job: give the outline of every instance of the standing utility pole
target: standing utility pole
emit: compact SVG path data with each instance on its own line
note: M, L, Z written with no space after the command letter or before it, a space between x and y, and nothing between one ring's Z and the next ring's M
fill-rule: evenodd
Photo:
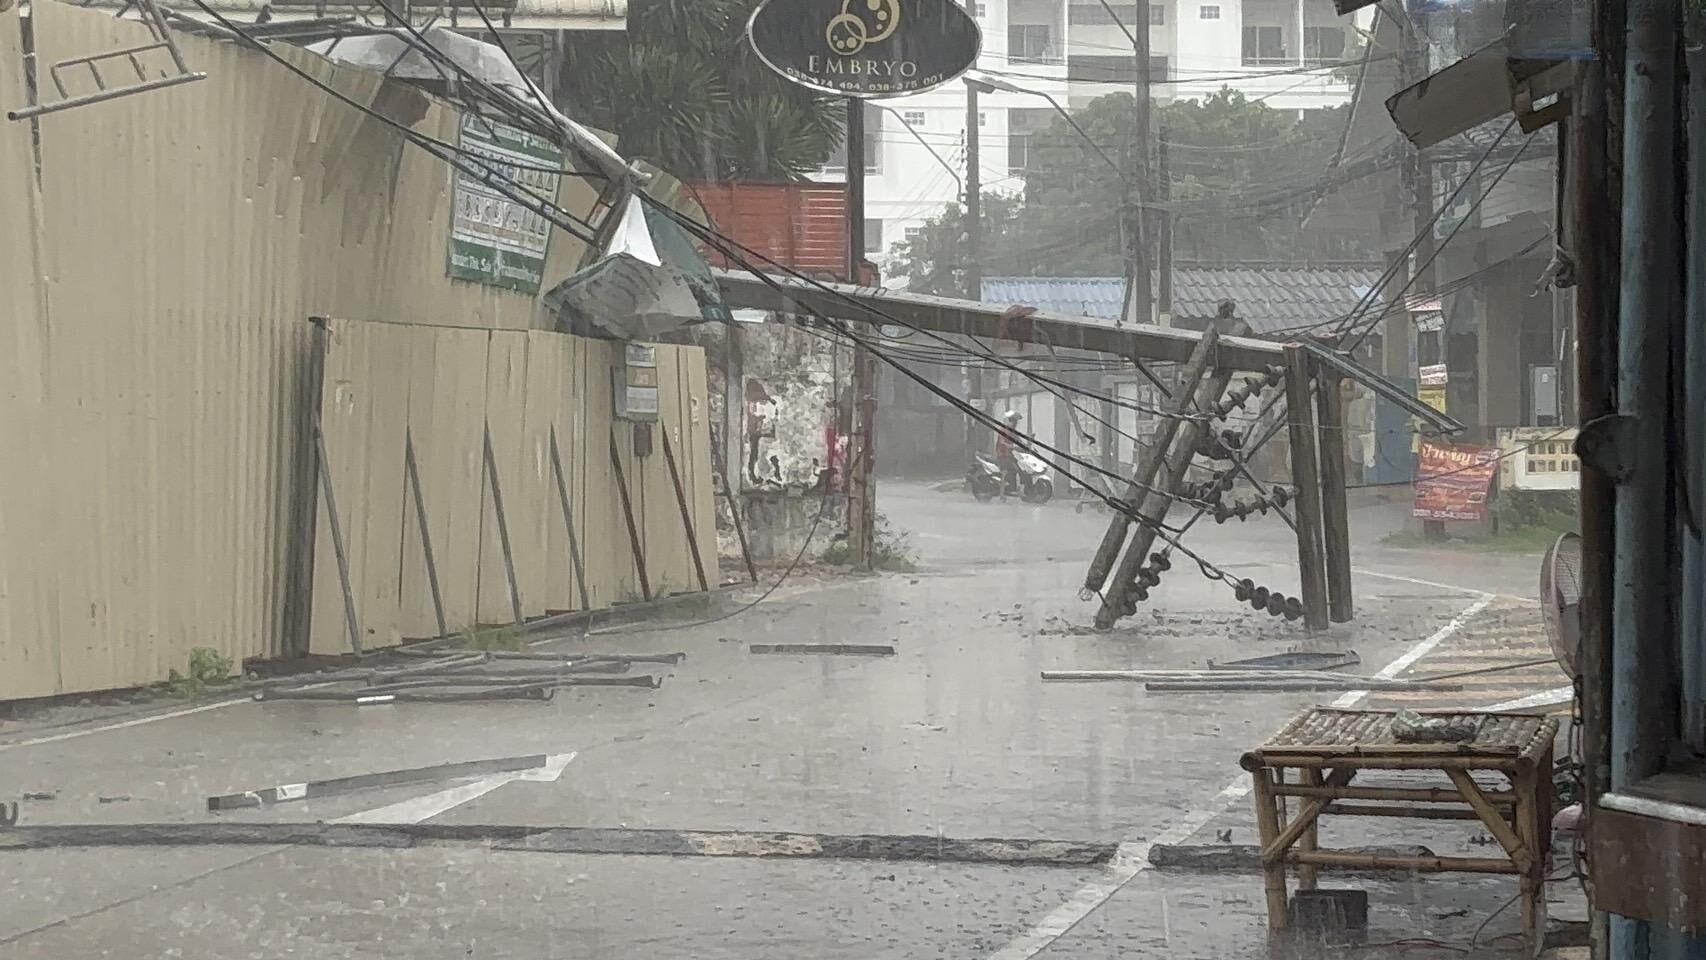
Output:
M966 80L965 153L966 159L964 228L966 236L965 281L964 296L969 301L981 301L981 202L979 100L980 88L976 81ZM975 357L967 361L968 401L975 407L980 406L983 394L982 369ZM965 429L965 457L968 467L980 445L981 433L977 418L967 415Z
M1405 142L1406 157L1403 168L1404 190L1411 200L1414 226L1419 241L1415 249L1413 298L1430 296L1436 288L1435 258L1437 245L1433 222L1435 197L1432 166L1419 149ZM1400 89L1406 89L1425 78L1428 72L1427 53L1420 26L1413 17L1425 14L1417 14L1403 24L1403 50L1400 65ZM1412 372L1409 359L1410 345L1416 336L1412 312L1405 307L1394 312L1401 324L1399 339L1403 346L1403 379L1408 380ZM1445 539L1445 529L1443 521L1423 520L1423 531L1429 539ZM1448 363L1445 351L1449 338L1443 327L1438 333L1440 344L1439 363ZM1394 348L1389 345L1386 349L1386 356L1394 358Z
M856 567L869 570L872 566L874 531L874 483L871 469L875 452L876 367L874 354L862 346L855 346L852 376L852 399L857 419L846 467L849 502L849 542ZM847 210L847 283L858 284L862 270L865 223L865 155L864 105L862 100L850 96L847 100L846 145ZM854 322L869 333L874 329L869 324Z
M1171 326L1173 279L1173 211L1169 205L1156 213L1159 222L1158 233L1157 306L1158 322ZM1162 126L1157 144L1158 195L1163 206L1170 204L1172 183L1168 158L1168 127Z
M1140 3L1131 34L1135 55L1134 120L1130 149L1132 167L1127 189L1127 238L1130 279L1126 321L1133 323L1151 323L1155 316L1148 256L1147 203L1150 171L1148 157L1151 121L1149 21L1147 3Z

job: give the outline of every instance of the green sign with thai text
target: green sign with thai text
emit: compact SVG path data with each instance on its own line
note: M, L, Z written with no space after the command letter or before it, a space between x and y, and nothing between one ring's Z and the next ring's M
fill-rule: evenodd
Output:
M463 115L459 139L468 171L456 170L447 274L452 278L482 283L536 295L541 285L551 229L551 223L529 205L506 195L504 190L532 195L544 204L555 204L563 156L561 149L540 136L472 115Z

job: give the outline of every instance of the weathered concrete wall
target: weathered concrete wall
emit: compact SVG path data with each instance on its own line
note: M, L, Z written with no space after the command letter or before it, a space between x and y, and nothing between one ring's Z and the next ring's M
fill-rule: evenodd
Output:
M751 490L742 496L743 519L749 544L755 564L784 565L792 563L804 548L806 560L810 560L830 546L835 536L846 529L846 496L783 491Z

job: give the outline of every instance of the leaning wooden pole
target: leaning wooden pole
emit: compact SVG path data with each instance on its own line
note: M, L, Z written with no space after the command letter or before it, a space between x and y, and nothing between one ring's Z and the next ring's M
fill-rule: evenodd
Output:
M1138 467L1125 492L1124 502L1136 510L1141 508L1194 396L1198 386L1209 366L1218 337L1217 330L1208 329L1193 349L1186 366L1182 383L1173 396L1172 408L1159 425L1149 447L1141 454ZM1116 511L1087 573L1084 583L1085 592L1094 593L1102 590L1125 542L1132 520L1126 513Z
M1319 450L1320 484L1322 499L1326 576L1330 619L1337 624L1354 620L1346 474L1346 457L1345 408L1339 376L1322 370L1318 386Z
M1144 519L1132 536L1095 619L1097 629L1109 629L1119 619L1130 614L1134 607L1131 597L1139 570L1147 560L1157 534L1157 525L1164 521L1193 462L1197 446L1207 434L1206 420L1190 419L1184 426L1167 457L1160 481L1145 499L1140 514ZM1192 412L1204 412L1225 392L1232 376L1232 370L1220 370L1207 380L1196 395Z
M1293 482L1296 488L1296 516L1301 588L1306 624L1312 630L1326 630L1329 619L1322 518L1323 508L1317 466L1317 436L1312 398L1312 364L1309 354L1302 346L1293 344L1285 348L1287 370L1286 385L1290 448Z

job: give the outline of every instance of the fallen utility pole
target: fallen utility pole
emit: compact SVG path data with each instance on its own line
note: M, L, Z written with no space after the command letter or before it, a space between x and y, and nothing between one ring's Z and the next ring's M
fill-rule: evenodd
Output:
M481 776L543 767L547 760L546 754L450 763L417 768L372 773L339 778L278 785L232 794L207 797L207 809L211 811L251 808L268 804L310 799L362 790L433 781Z
M1193 350L1184 372L1182 383L1174 396L1172 409L1158 427L1149 447L1143 453L1132 481L1128 484L1124 500L1129 510L1136 511L1142 506L1183 419L1190 410L1196 391L1210 364L1218 337L1218 331L1211 328L1205 331ZM1133 521L1127 511L1116 511L1086 575L1083 589L1089 593L1102 591Z
M1016 866L1088 866L1108 862L1117 850L1117 843L1013 838L958 839L936 835L844 835L654 829L525 826L505 824L345 824L317 822L83 824L26 826L0 831L0 850L26 850L121 847L239 845L404 849L428 845L469 844L492 850L548 853L802 859L843 859L872 861L986 863Z
M891 645L823 644L751 644L748 652L755 654L832 655L877 656L892 656L896 654L896 648Z
M1133 598L1139 569L1147 562L1160 525L1164 522L1174 500L1174 493L1182 485L1192 463L1199 442L1209 434L1203 419L1191 419L1184 427L1172 450L1160 449L1164 456L1166 471L1161 484L1150 490L1139 512L1146 522L1140 521L1123 556L1095 620L1097 629L1109 629L1120 618L1134 612L1135 604ZM1232 371L1219 370L1203 384L1193 403L1186 404L1193 394L1183 391L1179 396L1181 408L1204 414L1230 383Z

